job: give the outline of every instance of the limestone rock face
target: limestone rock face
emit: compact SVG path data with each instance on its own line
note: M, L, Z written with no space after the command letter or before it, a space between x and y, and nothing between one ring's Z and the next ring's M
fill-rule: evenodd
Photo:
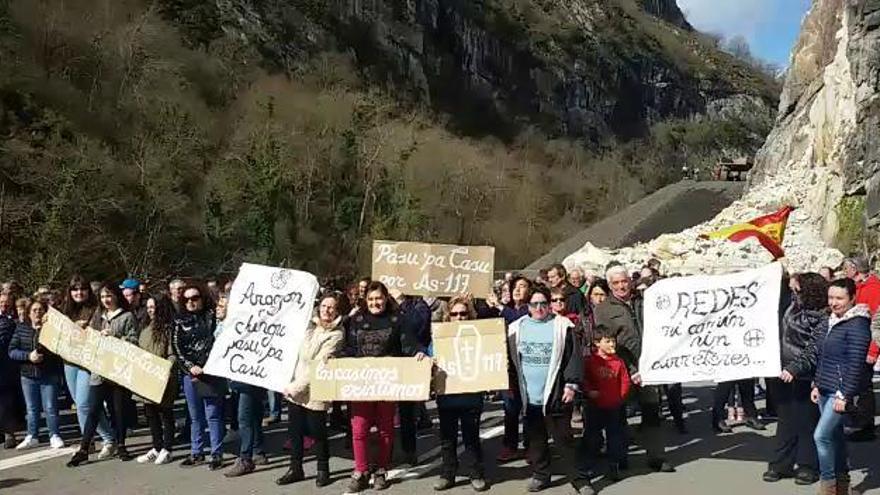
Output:
M701 234L769 213L787 204L798 208L791 215L784 244L787 264L792 271L816 270L823 266L838 266L844 255L831 247L839 228L836 208L845 194L868 192L868 214L880 216L880 28L880 0L815 0L803 23L801 34L793 52L780 102L776 125L756 157L756 165L744 196L712 220L675 235L665 235L647 243L598 255L591 244L571 255L564 263L596 270L608 259L616 259L635 267L652 257L661 258L668 273L722 273L758 266L771 260L771 256L755 241L737 242L699 240Z

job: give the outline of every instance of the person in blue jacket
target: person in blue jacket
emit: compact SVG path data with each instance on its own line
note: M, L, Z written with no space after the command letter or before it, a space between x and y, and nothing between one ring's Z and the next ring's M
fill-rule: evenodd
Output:
M819 463L820 485L819 494L848 493L850 481L847 448L844 433L844 413L854 410L858 401L858 392L864 388L862 368L871 338L870 325L870 316L867 306L855 305L856 285L851 279L841 279L831 283L828 290L828 301L831 312L827 331L819 335L816 341L817 367L810 399L819 406L820 418L814 434Z

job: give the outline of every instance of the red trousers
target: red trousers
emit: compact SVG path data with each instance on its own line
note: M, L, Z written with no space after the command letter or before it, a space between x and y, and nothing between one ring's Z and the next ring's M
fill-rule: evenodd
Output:
M379 458L376 464L377 468L386 470L390 467L391 461L394 436L394 419L396 411L396 402L391 402L350 402L353 451L356 472L361 473L367 472L369 468L369 451L368 440L371 427L376 425L379 435Z

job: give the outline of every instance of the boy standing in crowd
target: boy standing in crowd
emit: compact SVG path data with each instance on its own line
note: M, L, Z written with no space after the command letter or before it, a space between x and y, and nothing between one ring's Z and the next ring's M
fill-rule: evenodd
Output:
M599 325L593 329L592 338L594 350L585 360L584 388L587 400L584 411L586 430L582 440L579 458L579 478L590 480L598 456L603 430L606 438L609 464L608 476L613 482L621 479L620 470L627 468L627 449L624 428L623 406L631 386L631 382L625 362L616 354L616 340L614 334L607 326ZM591 492L581 489L581 495Z

